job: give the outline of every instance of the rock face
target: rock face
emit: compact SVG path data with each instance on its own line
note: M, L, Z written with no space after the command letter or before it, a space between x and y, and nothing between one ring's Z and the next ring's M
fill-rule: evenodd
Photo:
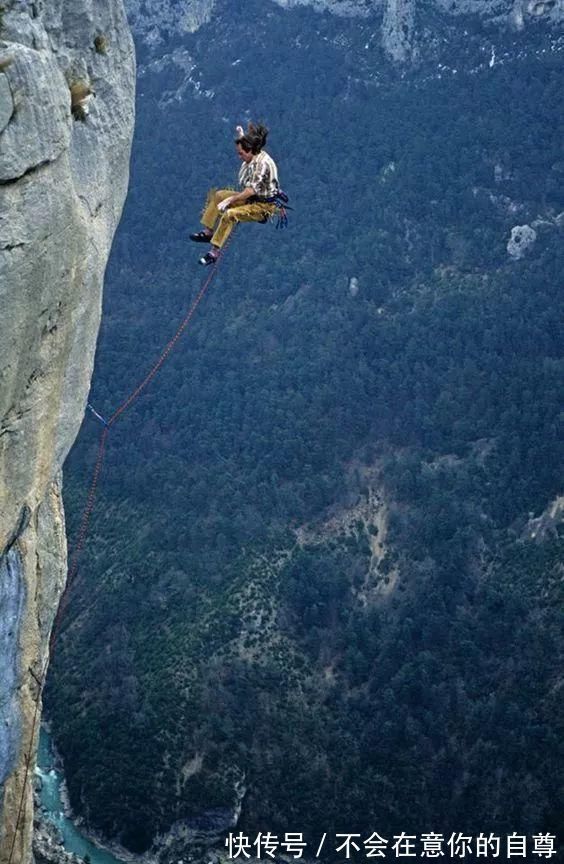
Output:
M507 251L511 258L518 260L523 257L533 246L537 238L537 232L527 224L513 227L507 245Z
M36 799L36 814L34 822L34 828L33 851L35 864L81 864L83 859L74 854L68 853L64 850L63 839L55 825L42 815Z
M382 26L382 43L390 57L396 62L403 62L409 59L413 51L414 42L415 0L388 0L385 6L384 18Z
M149 44L159 43L163 37L176 31L193 32L206 23L210 22L217 0L182 0L178 3L173 0L155 0L149 4L141 0L127 0L128 16L132 26Z
M102 283L110 247L125 198L134 113L134 53L121 0L8 0L0 17L0 304L2 311L0 339L0 862L30 862L33 807L31 784L25 781L25 757L30 749L36 702L40 697L38 683L46 662L49 635L66 574L66 544L59 481L61 466L80 427L91 377L100 316ZM23 799L23 815L16 833L17 812ZM96 93L87 107L89 91Z
M314 10L344 17L369 18L376 15L380 20L380 42L390 59L401 64L418 56L418 39L428 40L430 33L420 34L417 29L417 13L428 18L428 7L433 6L447 18L451 19L461 15L471 15L484 21L521 30L535 21L543 20L551 24L564 21L564 0L431 0L430 4L419 0L270 0L288 10L298 6L311 6ZM147 44L156 44L173 33L192 32L212 20L214 14L221 14L221 4L216 0L156 0L150 3L145 0L125 0L133 28Z

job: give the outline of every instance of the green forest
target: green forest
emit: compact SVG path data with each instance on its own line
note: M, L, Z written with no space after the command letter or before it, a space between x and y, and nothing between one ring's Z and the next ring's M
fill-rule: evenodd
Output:
M231 809L244 786L240 827L247 831L303 831L309 838L337 832L562 832L564 805L562 530L556 524L539 543L528 527L562 491L561 401L564 174L563 70L561 56L531 51L520 59L472 74L433 76L422 69L401 74L378 57L359 60L359 23L299 9L257 15L252 67L235 63L247 49L247 16L236 10L182 39L212 97L197 92L181 101L165 98L178 85L172 65L140 76L130 193L107 274L104 314L91 401L107 417L142 379L182 319L203 281L198 248L190 243L208 187L233 184L238 166L232 128L249 116L271 126L269 145L292 203L289 230L241 225L195 318L154 381L111 430L94 515L49 679L46 707L63 760L73 807L89 824L140 852L173 823ZM86 495L101 429L89 415L64 473L70 549ZM512 226L537 221L537 243L520 261L505 251ZM387 529L374 559L379 529L353 517L376 495L386 505ZM139 62L149 68L150 50L139 45ZM346 60L334 39L349 39Z

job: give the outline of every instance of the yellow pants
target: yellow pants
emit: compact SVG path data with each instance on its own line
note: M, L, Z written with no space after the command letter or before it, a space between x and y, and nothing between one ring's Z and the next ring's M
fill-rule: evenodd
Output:
M217 205L226 198L236 193L235 189L225 189L221 190L211 190L208 195L206 203L201 219L203 225L214 232L210 242L221 249L229 237L234 226L238 222L263 222L276 211L276 206L270 203L262 202L255 202L232 207L227 209L224 213L220 213Z

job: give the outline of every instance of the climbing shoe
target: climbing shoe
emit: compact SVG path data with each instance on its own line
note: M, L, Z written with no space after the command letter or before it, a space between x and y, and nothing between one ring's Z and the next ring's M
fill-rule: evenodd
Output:
M212 235L202 231L199 232L190 234L190 239L195 242L206 243L210 243Z
M215 255L208 251L206 254L198 259L200 264L204 266L208 266L212 265L216 263L219 256Z

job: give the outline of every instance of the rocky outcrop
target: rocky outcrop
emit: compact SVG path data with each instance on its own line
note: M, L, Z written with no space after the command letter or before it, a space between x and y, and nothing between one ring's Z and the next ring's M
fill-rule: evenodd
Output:
M530 226L526 224L525 225L513 226L510 237L507 243L507 251L510 257L517 260L523 257L535 244L537 237L537 232Z
M449 20L461 15L471 15L485 21L519 30L536 21L543 20L549 23L564 22L564 0L430 0L429 5L421 0L270 0L288 11L297 6L311 6L316 12L326 12L343 17L367 18L374 15L380 17L380 43L390 58L399 63L410 61L418 55L418 34L416 26L416 14L431 4ZM149 3L145 0L125 0L133 28L147 44L157 44L174 33L193 32L203 25L211 21L215 12L221 14L217 0L155 0ZM423 38L428 41L430 35L428 31Z
M414 48L415 0L389 0L385 5L384 17L382 27L382 43L390 57L397 62L404 62L409 60Z
M101 290L108 253L126 193L133 120L134 54L121 0L7 0L0 18L0 293L2 313L0 351L0 861L30 862L33 805L30 784L25 781L24 761L32 743L32 729L53 618L65 580L66 545L59 479L61 467L80 425L90 383L101 308ZM23 799L23 816L16 832L17 812Z
M127 0L126 4L130 23L134 30L139 33L148 44L157 44L162 41L164 37L176 32L193 32L210 21L216 4L216 0L181 0L177 2L173 0L153 0L149 3L139 0Z
M82 864L82 859L74 854L68 853L64 850L63 839L55 825L42 816L41 812L37 808L37 801L36 804L36 817L34 821L34 828L33 849L35 864Z
M564 496L557 496L539 517L535 517L531 516L523 533L523 538L540 543L552 538L558 539L559 534L559 530L564 522Z
M243 779L235 784L235 805L229 809L218 808L206 811L197 818L182 820L174 823L166 833L155 838L152 849L160 864L176 864L181 861L205 860L210 864L220 864L225 847L224 836L237 825L242 809L242 803L247 790Z

